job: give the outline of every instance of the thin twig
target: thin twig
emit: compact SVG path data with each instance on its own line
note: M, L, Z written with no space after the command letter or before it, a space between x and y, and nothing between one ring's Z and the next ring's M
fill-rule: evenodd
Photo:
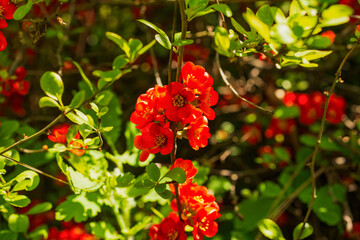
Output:
M181 18L181 38L182 40L185 39L186 35L187 27L187 19L185 11L185 1L183 0L179 0L179 7ZM176 82L179 82L180 77L180 73L183 61L184 47L185 46L181 46L179 47L178 48L178 60L176 76Z
M175 41L174 40L176 26L177 12L177 8L178 2L176 1L175 0L174 7L173 22L171 38L171 42ZM175 46L171 45L170 53L169 53L168 70L168 84L172 83L171 82L171 75L172 63L172 59L173 55L174 47Z
M305 225L309 218L315 199L317 198L316 193L315 171L315 165L316 155L319 149L319 144L320 146L322 136L325 128L325 124L327 112L328 107L331 95L334 91L337 82L341 81L341 73L343 66L349 57L350 55L359 44L360 40L358 40L358 41L350 50L346 55L342 61L336 73L335 72L335 77L331 87L327 95L325 106L321 121L321 125L319 133L315 147L312 155L312 159L310 163L309 164L311 176L312 186L312 197L301 228L297 237L296 240L299 240L302 233L305 227Z
M261 110L269 114L273 114L273 112L269 110L265 109L246 99L240 95L239 94L229 82L224 72L221 67L219 58L219 54L217 52L216 54L215 61L217 65L219 72L225 84L233 93L235 95L242 100L255 107L256 108Z
M20 165L26 168L36 172L47 177L62 183L69 185L69 183L60 179L57 178L40 170L26 164L18 161L14 159L9 157L2 154L0 154L0 156L5 158L10 161Z

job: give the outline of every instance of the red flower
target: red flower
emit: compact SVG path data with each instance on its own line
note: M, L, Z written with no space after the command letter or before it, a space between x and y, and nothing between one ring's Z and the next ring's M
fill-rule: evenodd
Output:
M346 103L343 97L337 96L334 94L332 94L330 98L326 116L326 118L329 122L333 124L337 124L340 123L345 113L345 107Z
M208 208L204 208L199 210L194 219L195 222L193 231L193 235L194 239L198 240L202 240L204 235L207 237L213 237L218 231L218 224L214 221L215 219L220 217L220 215L217 211L216 209L209 207Z
M5 50L7 46L7 42L6 39L1 31L0 32L0 51L1 51ZM2 24L2 22L0 18L0 29Z
M164 97L160 98L159 102L159 106L165 109L165 113L167 118L171 121L179 121L188 117L191 113L193 107L189 103L193 101L195 97L194 93L188 88L187 88L182 84L178 82L171 82L167 87L166 93Z
M143 128L148 124L154 120L157 114L163 112L157 106L157 104L159 97L165 95L165 92L166 88L164 87L160 87L156 85L155 88L152 88L148 90L146 94L144 94L140 95L135 106L135 111L131 114L130 121L133 123L138 125L137 128L139 129Z
M255 124L247 125L243 125L241 128L241 129L243 133L243 139L251 145L255 145L259 142L261 141L262 137L261 126L257 123L253 123Z
M196 174L197 173L197 169L193 166L193 164L191 160L185 160L181 158L177 158L174 163L170 168L171 169L178 167L183 169L185 171L186 175L186 177L187 181L191 180Z
M10 3L9 4L9 0L0 0L0 19L13 19L13 15L16 9L16 6L14 4Z
M336 35L333 31L329 30L327 31L326 31L322 33L321 34L322 37L328 38L331 42L332 43L334 42Z
M360 6L357 0L339 0L338 4L343 4L348 6L354 9L354 15L359 15L360 13ZM350 22L354 23L358 21L358 19L356 18L350 18Z
M67 142L66 136L69 128L70 126L70 124L64 123L62 124L58 124L52 127L51 131L50 129L50 134L48 135L48 139L56 143L61 143L66 144ZM75 137L76 139L76 136Z
M272 119L268 127L265 132L265 136L268 138L271 138L277 135L278 134L288 134L294 130L295 126L295 120L293 119L282 119L272 118Z
M140 155L140 161L145 161L148 157L150 153L155 154L159 152L164 155L168 154L172 151L174 138L174 135L172 131L169 127L169 123L163 125L156 123L151 123L145 128L141 130L142 135L136 136L134 140L134 144L138 149L143 150Z
M151 239L149 240L186 240L187 236L184 229L185 229L185 225L181 220L180 222L179 218L176 213L172 212L170 212L169 217L167 217L162 220L160 224L153 225L150 229L149 234L149 235Z
M211 106L214 106L218 101L219 97L217 92L213 90L213 87L207 87L207 88L203 90L201 95L200 95L198 99L200 103L200 108L203 112L204 115L210 120L214 120L215 118L215 113Z
M79 140L73 139L75 140L70 141L69 146L71 148L70 151L74 154L78 156L82 156L85 152L85 148L86 150L88 147L88 145L84 145L82 141L83 140Z
M213 80L211 77L205 70L202 66L196 65L191 62L186 62L182 68L181 71L182 79L185 86L193 90L195 94L199 94L202 93L203 88L205 88L213 85Z
M209 132L208 121L206 117L202 116L201 116L189 124L187 128L186 134L188 139L191 146L194 150L198 150L200 147L202 148L208 145L208 139L212 136Z

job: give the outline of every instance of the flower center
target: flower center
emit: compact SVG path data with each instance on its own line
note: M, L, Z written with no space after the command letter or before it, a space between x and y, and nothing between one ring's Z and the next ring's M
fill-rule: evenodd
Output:
M2 6L0 6L0 19L3 17L4 7Z
M205 220L207 220L206 217L201 220L199 228L203 231L205 232L205 231L209 229L209 222Z
M155 137L155 142L156 146L161 146L165 144L166 143L166 139L164 135L160 134Z
M169 232L167 236L168 238L166 239L172 240L176 240L178 236L178 232L176 230L173 230L169 231Z
M185 105L185 101L184 97L178 94L174 96L172 100L173 100L173 106L179 107L183 107Z
M204 200L202 196L198 195L199 196L194 196L193 199L198 202L202 204L204 203Z

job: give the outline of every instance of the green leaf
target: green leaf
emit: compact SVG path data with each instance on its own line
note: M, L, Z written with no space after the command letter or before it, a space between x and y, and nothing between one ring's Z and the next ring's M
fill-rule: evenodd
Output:
M279 24L275 24L271 29L271 37L277 41L282 44L292 44L296 42L297 40L296 36L292 30L287 24L283 23L277 23Z
M135 181L134 187L137 188L141 189L146 188L152 188L154 187L156 183L152 181L149 179L148 179L144 178L146 179L141 179L136 182Z
M12 193L9 195L4 195L3 198L12 205L18 207L26 207L31 202L29 198L27 196L23 195L19 195L15 192L16 193Z
M72 62L78 69L80 73L80 74L85 82L88 86L92 93L96 92L95 91L94 87L90 80L86 75L81 67L76 61L72 61Z
M135 177L134 175L129 172L128 172L123 175L117 177L116 179L117 183L117 187L126 187L130 186Z
M125 40L120 36L117 34L110 32L106 32L106 37L110 40L117 44L125 53L127 57L130 57L130 48L126 40Z
M206 12L206 9L213 9L224 14L224 15L228 17L232 17L232 12L229 6L225 4L215 4L208 6L205 10Z
M26 4L21 6L17 8L13 15L13 19L18 21L24 18L27 13L31 10L33 3L31 0L29 0Z
M67 141L68 143L74 139L79 130L79 129L78 125L74 124L72 125L68 128L68 130L66 136Z
M289 107L283 106L278 106L274 112L274 117L281 119L285 119L294 118L298 117L300 115L300 111L298 107L294 106Z
M58 102L52 98L45 96L43 97L41 97L39 101L39 106L40 108L47 107L55 107L59 108L60 106Z
M277 184L273 182L269 181L265 181L258 185L258 188L262 195L268 197L276 197L280 194L281 190L281 187Z
M354 10L350 7L346 5L342 4L334 4L336 5L331 5L329 8L324 10L322 14L322 25L325 26L334 26L346 23L350 20L349 16L353 15Z
M77 92L71 101L70 105L69 106L69 107L74 109L75 108L79 108L84 101L85 99L85 92L86 91L82 90L78 92Z
M98 202L97 196L93 193L87 193L83 192L79 195L72 195L67 197L66 201L62 202L61 204L57 206L56 211L55 218L60 221L64 220L65 221L69 221L73 219L76 222L81 222L85 221L90 217L94 217L101 212L101 208Z
M263 234L265 236L270 239L275 240L285 240L282 233L280 229L276 223L270 219L263 219L258 223L258 227L259 229Z
M148 21L143 19L136 20L142 23L155 30L159 34L155 35L155 39L164 47L167 49L170 49L171 47L171 43L169 39L169 38L165 32L154 24Z
M142 55L143 54L151 48L156 42L156 40L154 40L152 41L143 47L142 48L139 52L138 50L138 55Z
M155 187L155 191L158 193L162 193L165 192L166 188L166 184L165 183L161 183L163 184L160 184Z
M221 27L216 27L215 31L214 42L215 40L215 45L219 48L227 52L229 50L230 46L230 40L228 31L225 28Z
M160 176L160 169L158 168L156 164L152 163L150 164L146 167L146 171L149 177L156 182L159 180Z
M104 107L100 110L101 111L97 113L97 116L100 118L106 114L107 112L108 114L109 108L105 106L106 107Z
M165 37L159 34L156 34L155 37L156 41L165 48L170 50L171 48L171 43L168 37Z
M83 120L74 113L72 112L70 112L66 114L66 117L73 122L80 125L84 123Z
M38 185L40 181L39 175L35 172L30 170L26 170L18 175L15 179L18 183L16 184L12 190L13 191L18 191L22 190L31 191L35 189Z
M138 55L138 52L142 49L143 45L141 41L137 39L129 39L129 44L128 42L130 49L130 62L134 62L136 59Z
M250 26L251 26L257 31L259 35L263 37L266 42L271 43L270 34L270 29L268 25L267 25L258 18L255 15L251 9L247 8L247 10L245 14L244 13L244 17Z
M102 221L100 222L92 222L89 224L91 229L91 233L100 239L111 240L124 240L125 238L120 235L118 235L116 230L111 224L107 222Z
M64 90L64 87L63 82L61 78L57 73L48 71L43 74L40 80L40 85L45 94L49 97L60 102L61 102L61 98Z
M317 35L309 39L308 44L308 46L312 48L323 49L328 48L332 43L330 39L328 38Z
M313 232L313 228L310 224L306 223L305 224L304 229L299 239L303 239L310 236ZM295 228L293 232L293 239L296 239L299 234L301 229L303 225L303 223L299 223L301 224L298 224Z
M106 82L111 82L117 80L123 75L123 71L122 71L118 69L112 69L114 70L107 71L95 70L93 73L94 76L101 77L101 80L104 80ZM98 87L100 88L104 87L100 85L100 80L98 83Z
M271 8L270 6L266 4L259 8L256 14L256 15L259 19L260 20L264 23L269 26L272 26L275 19L272 13Z
M278 159L284 161L289 162L291 159L291 157L288 151L285 147L274 147L273 149L275 154Z
M129 60L128 59L123 56L125 55L120 55L116 57L113 62L113 69L121 69L128 64Z
M165 175L165 177L171 178L173 180L179 183L184 183L186 180L186 175L185 171L181 168L175 167L177 168L170 169Z
M52 205L50 202L42 202L44 203L40 203L31 208L26 214L28 215L37 214L49 211L50 209L51 211Z
M191 44L195 41L194 40L190 39L181 39L183 40L179 39L181 40L175 40L173 43L174 46L182 46Z
M156 187L155 190L158 194L159 196L165 199L170 199L173 195L171 191L167 189L165 191L161 192L158 191Z
M342 216L342 209L338 204L334 203L334 201L329 190L329 186L326 186L319 189L318 188L317 194L317 198L316 198L313 206L313 210L319 219L323 222L330 226L334 226L341 222Z
M206 6L208 4L209 0L189 0L188 3L190 8L196 7L204 5Z
M95 191L99 189L103 184L103 182L94 181L85 176L81 173L77 171L76 171L71 167L67 166L66 170L66 174L68 177L71 184L75 189L75 190L78 189L85 191Z
M249 35L249 34L237 21L233 18L231 18L231 22L233 26L235 29L236 30L240 33L244 35L246 37L250 36Z
M18 121L14 120L3 120L5 121L1 121L0 130L0 139L7 139L12 138L13 135L19 127L20 125Z
M10 231L11 230L1 230L0 233L0 239L13 240L17 240L18 236L18 233Z
M298 57L304 58L309 61L311 61L317 59L322 58L332 53L332 51L328 51L314 50L306 50L304 51L300 51L295 53L295 56Z
M316 143L317 139L315 136L308 134L303 134L302 136L301 134L299 141L300 139L300 142L307 146L312 147L314 147Z
M27 216L22 214L11 214L8 219L8 223L10 230L12 230L14 232L25 232L28 230L29 226L29 220Z

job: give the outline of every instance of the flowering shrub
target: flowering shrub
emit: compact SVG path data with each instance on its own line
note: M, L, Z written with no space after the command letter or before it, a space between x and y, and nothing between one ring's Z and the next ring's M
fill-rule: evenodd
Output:
M41 0L0 0L0 239L58 240L136 240L239 239L246 240L275 239L354 239L359 238L358 177L360 142L359 103L359 48L360 42L359 1L292 0L284 1L133 0L109 1Z

